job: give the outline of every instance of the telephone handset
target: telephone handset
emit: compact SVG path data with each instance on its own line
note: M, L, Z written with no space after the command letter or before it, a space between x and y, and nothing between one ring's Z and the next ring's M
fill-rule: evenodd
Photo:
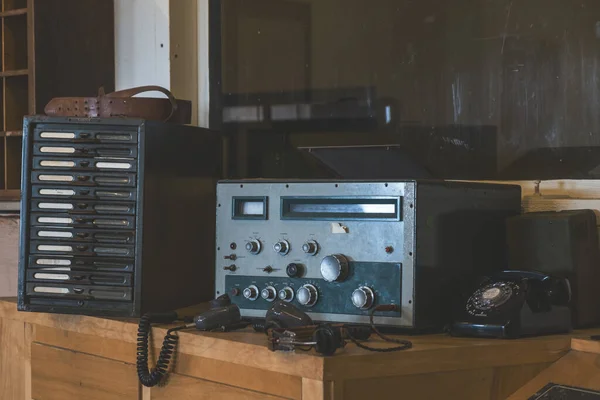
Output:
M459 336L481 336L509 338L550 333L567 332L571 329L569 304L571 299L571 291L568 279L554 277L534 271L521 271L509 270L499 272L482 279L478 288L471 294L463 308L456 317L451 328L451 334Z

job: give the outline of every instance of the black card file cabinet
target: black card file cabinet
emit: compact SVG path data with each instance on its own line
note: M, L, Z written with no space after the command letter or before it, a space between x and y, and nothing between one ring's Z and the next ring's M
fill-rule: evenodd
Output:
M20 252L18 292L18 310L109 316L138 317L146 312L171 310L208 301L214 291L214 239L216 184L221 175L221 136L216 132L201 128L136 119L86 119L33 116L24 119Z

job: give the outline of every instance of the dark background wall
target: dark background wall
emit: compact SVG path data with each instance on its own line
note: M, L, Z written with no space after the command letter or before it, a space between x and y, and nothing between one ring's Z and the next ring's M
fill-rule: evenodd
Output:
M600 154L592 147L600 145L600 2L595 0L381 0L222 0L223 93L283 92L311 89L332 89L348 87L374 87L378 96L395 99L400 117L400 128L407 125L421 127L457 125L495 127L495 162L498 172L511 168L511 164L520 159L519 168L508 177L518 179L518 170L539 169L540 178L594 177ZM545 176L541 164L546 161L554 176Z

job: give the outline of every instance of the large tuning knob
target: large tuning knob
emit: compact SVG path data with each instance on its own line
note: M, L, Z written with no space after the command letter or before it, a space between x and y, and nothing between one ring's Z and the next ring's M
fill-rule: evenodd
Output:
M310 284L306 284L299 288L296 294L296 298L301 305L309 307L313 306L317 302L318 296L318 292L315 286Z
M351 300L354 306L360 309L365 310L371 308L374 303L375 299L375 295L371 288L364 286L355 289L351 296Z
M320 266L320 271L323 278L324 279L329 282L342 281L347 277L349 267L348 266L348 261L346 257L340 254L334 254L326 257L322 259Z

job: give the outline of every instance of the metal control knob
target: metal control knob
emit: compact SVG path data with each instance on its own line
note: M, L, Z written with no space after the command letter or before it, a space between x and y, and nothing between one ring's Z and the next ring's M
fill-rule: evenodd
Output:
M351 296L351 300L354 306L362 310L366 310L372 307L375 301L375 295L372 289L366 286L362 286L355 290L354 291Z
M279 299L286 302L290 302L292 301L294 297L294 293L293 289L289 287L285 287L279 291L278 296Z
M281 240L274 244L273 248L275 252L279 253L281 255L286 255L289 253L290 249L290 245L288 241L286 240Z
M253 301L257 299L259 295L259 289L255 285L251 285L243 290L243 296L247 299Z
M255 239L250 241L246 243L245 247L248 252L254 255L256 255L260 253L262 249L262 246L260 241Z
M304 253L314 256L318 253L319 247L317 242L313 240L310 240L303 244L302 249Z
M305 284L297 291L296 296L299 303L304 306L311 307L317 302L318 298L318 292L316 287L310 284Z
M300 264L295 263L291 263L287 265L286 270L286 274L290 277L294 278L295 277L300 277L304 274L304 269L302 265Z
M320 271L323 278L328 282L343 281L346 277L348 273L348 261L346 257L340 254L336 254L334 255L326 256L321 262L320 267Z
M277 293L275 288L271 286L268 286L261 291L261 297L265 300L271 302L275 300L277 296Z

